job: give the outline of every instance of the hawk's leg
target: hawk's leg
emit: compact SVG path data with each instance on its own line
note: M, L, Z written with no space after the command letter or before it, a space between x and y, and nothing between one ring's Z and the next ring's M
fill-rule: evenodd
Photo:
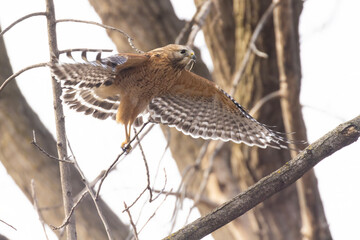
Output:
M125 131L126 138L125 141L121 144L121 148L128 153L129 153L132 148L130 144L129 145L130 139L130 137L131 125L129 125L126 123L125 125L124 123Z

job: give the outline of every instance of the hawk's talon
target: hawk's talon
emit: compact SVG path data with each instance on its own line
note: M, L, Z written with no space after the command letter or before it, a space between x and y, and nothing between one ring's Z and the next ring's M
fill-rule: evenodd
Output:
M123 144L122 142L121 149L125 152L126 152L127 155L132 149L131 145L125 142Z

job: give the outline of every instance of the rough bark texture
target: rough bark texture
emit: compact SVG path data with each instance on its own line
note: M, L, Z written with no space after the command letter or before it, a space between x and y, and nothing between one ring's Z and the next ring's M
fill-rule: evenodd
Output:
M32 201L31 196L31 179L35 180L39 208L49 208L51 209L41 211L43 217L46 223L56 226L60 225L64 219L60 181L60 176L58 162L47 157L43 154L31 144L33 129L36 133L38 144L44 148L49 154L56 155L56 143L53 137L30 107L20 92L14 80L1 92L0 97L0 160L8 172L30 201ZM80 239L106 239L107 235L99 218L95 207L90 197L85 197L76 212L77 222L77 234ZM114 236L118 239L125 239L128 233L128 229L101 199L98 202L105 213L112 227ZM3 40L0 37L0 84L13 73L11 68ZM71 168L72 182L73 189L75 194L82 190L84 186L79 175L74 168Z
M227 0L214 0L211 11L203 28L207 45L210 51L214 65L213 79L229 92L232 77L243 59L244 54L248 46L248 42L260 18L272 1L254 0L235 1ZM147 50L173 42L185 23L176 17L169 0L151 1L102 0L102 1L89 0L105 24L114 26L126 31L135 39L135 43L141 50ZM244 190L275 169L278 168L291 158L289 151L283 150L250 148L242 144L225 144L215 159L213 172L210 177L206 192L209 198L219 200L229 199L240 191ZM303 237L301 232L302 222L296 185L292 185L263 203L242 217L213 233L214 239L299 239ZM262 97L279 89L279 76L275 44L274 21L270 19L265 25L256 43L257 48L269 55L267 59L262 58L252 55L236 92L235 97L242 105L249 109ZM203 141L192 139L171 129L170 148L181 172L195 160ZM274 99L265 104L255 117L261 122L271 126L277 126L275 130L285 132L282 117L282 111L279 99ZM329 233L316 239L331 239L315 181L311 181L312 191L315 197L307 199L313 207L321 209L315 216L315 229L321 223ZM302 7L302 3L298 2L291 5L293 20L288 27L294 29L293 36L296 40L297 49L289 54L293 54L294 59L299 60L298 37L297 27ZM114 32L109 32L110 36L117 45L119 51L129 51L126 39ZM199 173L194 176L189 191L196 191L203 176ZM209 78L208 72L200 61L196 65L194 71L203 76ZM211 144L201 166L206 168L209 157L214 148ZM205 214L210 210L207 206L199 204L200 213ZM303 129L296 129L293 131L303 131L305 126L299 126ZM204 1L196 0L198 6ZM296 90L301 91L299 83Z
M259 203L293 183L307 172L322 160L344 147L357 141L360 136L360 116L355 118L340 125L313 143L295 157L280 168L263 178L246 190L242 192L230 200L222 204L210 213L202 217L187 225L178 231L165 238L167 240L191 240L200 239L209 234L215 230L245 213Z

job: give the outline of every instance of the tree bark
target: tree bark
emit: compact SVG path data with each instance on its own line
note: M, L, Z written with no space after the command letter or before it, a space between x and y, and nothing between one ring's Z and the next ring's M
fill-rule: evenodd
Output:
M53 137L27 103L19 90L15 81L13 81L0 93L0 160L9 174L24 193L28 199L32 202L31 189L31 179L34 179L36 186L36 192L39 208L50 208L47 210L41 210L42 217L47 225L60 226L64 219L64 212L62 208L62 199L60 181L59 165L57 161L47 157L31 144L33 130L35 131L38 144L54 157L57 153L56 146L56 142ZM106 239L107 235L99 218L95 207L91 198L87 196L82 201L76 211L77 223L77 234L80 239ZM124 224L118 218L106 204L105 202L99 199L98 203L105 213L113 231L113 234L116 239L125 239L129 232L128 227ZM8 77L12 75L12 71L2 37L0 39L0 84ZM81 178L73 166L71 169L71 176L73 176L71 182L75 195L84 188ZM56 231L56 235L60 235L60 231Z
M257 24L262 15L272 1L254 0L235 1L229 0L213 0L210 13L203 28L206 42L211 54L214 65L213 79L225 90L229 91L232 84L232 78L242 61L250 39ZM101 18L104 24L111 25L126 31L134 38L136 46L145 51L174 42L185 23L177 18L168 0L154 1L145 1L105 0L99 1L89 0ZM242 190L244 190L272 171L278 168L291 158L288 150L262 149L255 147L249 147L243 144L230 144L226 143L215 158L213 171L210 176L205 193L207 197L217 202L229 199ZM292 185L269 199L242 217L213 233L214 239L302 239L301 229L302 225L298 194L296 186ZM275 42L274 24L271 18L265 25L256 42L256 47L267 54L269 58L265 59L252 54L236 92L235 99L247 108L253 107L257 101L268 94L278 90L280 85ZM180 171L193 164L204 141L197 139L192 139L171 128L170 148ZM255 116L259 121L271 126L277 126L276 131L285 132L282 117L282 110L279 99L268 101ZM317 239L331 239L316 184L313 180L311 186L315 198L308 198L307 201L320 210L315 214L314 227L325 226L325 234ZM299 3L295 3L290 6L293 13L293 20L288 27L296 30L292 33L298 47L298 22L303 5ZM130 51L126 39L114 32L107 32L116 44L119 51ZM198 172L193 177L189 191L196 192L202 179L202 173ZM200 60L196 65L195 72L205 77L210 78L208 72ZM206 168L214 147L212 143L202 163L202 168ZM209 212L210 208L202 203L197 205L202 215ZM294 59L299 60L299 48L294 53ZM195 0L196 5L200 6L204 0ZM304 126L300 127L296 132L304 131ZM297 66L300 70L300 62L294 62ZM296 90L300 92L300 84Z

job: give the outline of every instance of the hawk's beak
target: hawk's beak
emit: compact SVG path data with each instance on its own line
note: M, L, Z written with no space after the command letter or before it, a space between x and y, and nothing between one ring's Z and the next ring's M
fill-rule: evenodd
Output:
M194 52L191 52L190 54L191 60L194 60L192 61L196 62L196 56Z

